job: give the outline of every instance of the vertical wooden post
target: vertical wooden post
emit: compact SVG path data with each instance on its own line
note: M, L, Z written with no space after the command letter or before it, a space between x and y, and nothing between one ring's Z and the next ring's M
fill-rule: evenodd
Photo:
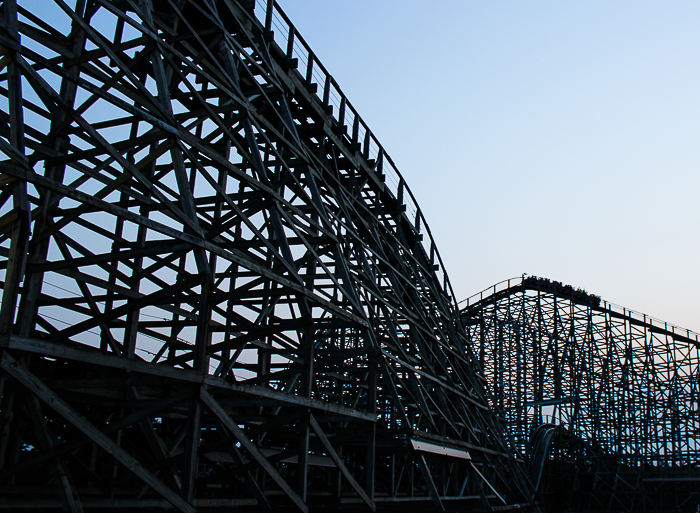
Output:
M326 75L326 78L324 83L323 102L325 106L329 105L330 88L332 79L331 75Z
M274 7L274 0L267 0L266 8L265 25L265 31L268 32L272 30L272 26Z
M296 31L294 26L290 25L289 29L289 33L288 37L286 54L288 59L292 59L294 52L294 44Z
M195 489L198 465L198 451L200 440L202 407L198 396L196 396L190 399L188 411L185 444L183 456L182 479L182 498L192 505L195 497Z
M307 63L306 78L307 85L311 85L313 78L313 64L314 58L313 54L309 50Z
M367 435L366 445L365 466L366 470L365 479L365 489L370 498L374 499L375 483L376 445L376 440L377 424L373 421L370 425L370 429ZM367 395L368 405L368 411L376 414L377 410L377 355L371 348L368 355L368 391Z
M364 158L368 160L369 159L370 143L370 137L371 133L369 129L365 125L365 135L363 145L363 154Z
M14 402L16 391L4 391L0 399L0 471L8 466L6 460L10 445L13 423ZM0 378L5 381L4 373Z
M298 468L297 481L298 493L304 503L307 501L308 476L309 456L309 439L310 435L309 416L310 413L308 408L298 421L297 424L299 428L298 451Z
M345 122L346 99L343 95L341 98L340 108L339 106L338 122L339 128L340 126L341 130Z
M2 304L0 308L0 334L7 335L12 331L21 283L24 277L30 221L30 211L27 194L27 185L25 180L14 180L7 186L12 188L13 202L13 211L10 215L14 217L6 275L3 291ZM25 158L24 129L22 90L20 69L16 62L17 54L16 50L9 50L8 54L10 61L7 68L10 126L10 143L17 155L16 163L26 169L28 164ZM18 31L17 9L16 0L5 0L4 5L4 14L7 30L12 38L19 42L20 38Z
M352 143L355 148L358 143L359 131L359 115L353 110L354 114L354 118L352 132ZM356 151L354 148L352 152Z

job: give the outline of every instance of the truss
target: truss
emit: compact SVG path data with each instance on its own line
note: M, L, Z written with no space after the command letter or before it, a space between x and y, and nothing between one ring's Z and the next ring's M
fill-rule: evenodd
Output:
M506 281L472 298L462 314L488 385L492 407L505 419L515 450L524 457L532 456L533 436L541 426L549 424L565 427L569 438L579 440L586 447L577 471L598 475L582 488L611 491L608 485L618 481L612 498L593 505L599 510L622 509L639 512L694 508L699 491L696 482L700 482L697 466L700 455L698 436L700 432L700 335L604 301L599 298L547 280L530 277ZM655 504L650 494L666 498ZM573 460L565 456L553 456L561 461ZM678 501L687 503L680 509Z
M2 307L0 313L0 508L175 508L186 513L205 508L289 509L340 508L381 509L397 503L414 510L468 508L499 510L528 507L528 483L488 407L448 280L420 209L381 145L277 5L228 0L48 0L44 2L5 0L2 4L0 100Z

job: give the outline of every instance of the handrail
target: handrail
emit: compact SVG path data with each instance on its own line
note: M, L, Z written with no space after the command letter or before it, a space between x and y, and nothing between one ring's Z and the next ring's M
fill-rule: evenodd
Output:
M406 209L402 214L418 234L424 234L428 237L419 237L434 272L444 291L450 298L454 308L458 311L458 304L443 262L425 218L412 192L394 163L357 111L342 91L336 81L323 65L275 0L255 0L255 15L286 57L292 68L297 67L309 91L315 94L325 107L336 123L336 133L347 141L351 149L359 153L384 181L385 190Z
M509 289L512 286L521 285L524 275L503 280L481 291L476 293L461 301L457 304L467 303L465 307L466 308L498 292ZM485 296L483 295L487 292L491 292ZM504 287L500 287L504 284L508 284ZM474 300L477 297L479 297L478 301Z
M601 300L602 308L622 315L634 319L650 326L683 336L690 340L694 340L700 346L700 334L693 331L648 315L604 300Z

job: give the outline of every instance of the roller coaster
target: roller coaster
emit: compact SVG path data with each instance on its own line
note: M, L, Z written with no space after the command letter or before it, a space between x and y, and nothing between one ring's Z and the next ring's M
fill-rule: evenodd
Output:
M238 0L53 0L42 2L2 1L0 151L3 294L0 318L1 380L0 508L79 511L96 509L173 508L183 512L210 510L378 510L533 509L523 462L512 454L488 405L447 275L420 208L383 147L278 5Z
M696 497L697 335L600 301L584 292L532 277L499 285L459 306L422 211L394 162L275 0L2 0L0 14L0 509L14 511L264 511L534 511L572 507L559 492L567 486L589 511L689 509Z
M505 421L515 451L527 460L534 487L539 487L539 496L549 510L618 511L694 511L700 497L700 446L697 439L700 432L700 338L698 334L605 301L582 290L538 277L521 277L502 282L466 300L462 315L476 356L485 375L494 411Z

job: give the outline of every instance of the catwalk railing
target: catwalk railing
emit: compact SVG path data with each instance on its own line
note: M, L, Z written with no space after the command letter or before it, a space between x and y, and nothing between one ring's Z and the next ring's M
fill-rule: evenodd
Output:
M514 459L487 401L442 262L415 199L373 134L278 6L241 0L58 0L36 3L5 0L0 7L0 249L3 289L0 324L0 508L175 508L188 513L202 508L295 509L379 509L394 504L416 511L458 508L532 509L530 488L521 461Z

